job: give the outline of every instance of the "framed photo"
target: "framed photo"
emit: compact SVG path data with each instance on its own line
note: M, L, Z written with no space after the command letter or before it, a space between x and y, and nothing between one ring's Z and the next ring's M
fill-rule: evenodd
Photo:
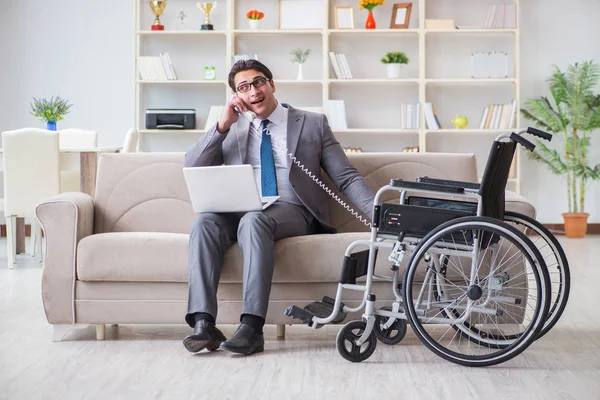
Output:
M354 29L353 7L349 6L335 6L335 29Z
M278 25L279 29L322 29L325 25L325 18L324 13L325 9L324 0L279 0L279 21Z
M412 3L397 3L393 5L393 10L390 25L390 29L407 29L409 25L412 6Z

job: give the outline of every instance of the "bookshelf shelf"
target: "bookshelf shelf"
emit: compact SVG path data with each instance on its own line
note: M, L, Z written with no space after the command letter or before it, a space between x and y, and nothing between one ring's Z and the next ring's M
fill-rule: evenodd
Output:
M352 128L350 129L334 129L333 132L342 134L347 133L367 133L365 134L374 133L378 133L399 134L415 135L419 134L419 129L402 129L384 128L380 129L374 128Z
M384 79L386 78L380 79L360 79L354 78L352 79L329 79L328 82L331 83L354 84L352 83L361 84L377 84L398 83L419 83L419 79Z
M368 35L389 34L395 35L410 34L416 34L420 33L420 29L329 29L327 33L337 35L337 34L348 35L360 35L364 34Z
M227 83L223 80L181 80L177 79L175 80L161 80L157 81L149 80L137 80L136 83L141 84L177 84L181 85L188 84L201 84L222 85Z
M237 29L232 32L237 35L322 35L324 30L314 29L261 29L255 30L241 29Z
M509 132L515 129L445 129L431 130L427 129L424 133L431 134L489 134L499 134Z
M293 79L279 79L274 82L277 84L321 84L324 82L320 79L305 79L301 80Z
M148 138L156 139L155 149L173 148L171 140L184 149L188 148L205 130L143 130L145 108L194 108L197 116L196 126L204 128L212 106L223 106L233 96L226 77L236 54L257 54L273 73L279 99L298 108L319 108L333 121L333 111L343 99L347 124L333 124L351 129L333 129L342 147L378 151L416 147L425 152L472 152L476 154L480 171L485 165L491 141L494 136L512 129L477 129L486 108L516 101L517 109L520 105L520 0L504 0L498 3L515 5L515 19L509 24L489 24L488 8L493 3L467 0L452 3L429 0L414 0L409 29L388 29L394 2L386 2L374 12L379 29L363 29L366 14L359 11L355 0L323 0L323 9L317 11L324 24L319 29L279 29L278 2L271 0L222 0L210 17L216 31L198 31L203 15L190 16L191 29L176 31L176 10L161 15L166 31L148 31L153 18L146 3L135 0L135 127ZM507 52L508 78L480 79L471 78L471 52ZM168 51L179 80L141 80L138 71L138 56L157 56ZM386 79L386 67L379 62L384 53L403 50L410 59L396 79ZM354 29L335 29L335 6L351 6L354 11ZM305 80L296 80L297 66L290 61L290 51L296 47L313 50L303 68ZM464 29L425 29L427 18L454 18ZM260 9L266 15L259 30L249 30L245 14L249 9ZM452 129L451 119L456 115L465 115L469 120L468 129ZM435 112L441 129L429 129L426 114L429 108ZM214 66L217 80L200 79L205 66ZM510 181L519 192L520 163L517 158L517 175ZM337 74L332 65L330 52L338 56ZM478 28L485 26L512 26L516 29ZM520 114L516 111L514 126L520 126ZM400 110L407 111L411 104L411 121ZM419 126L419 129L402 129L402 126ZM184 7L197 10L193 3ZM341 76L354 76L346 80Z
M438 33L445 34L500 34L504 33L515 34L517 33L517 29L452 29L444 30L424 29L425 33L430 34L434 34Z
M139 129L138 132L142 134L147 133L170 134L179 134L177 133L186 134L201 134L205 133L205 130L201 129L174 129L170 130L162 129Z
M516 83L518 80L511 78L469 78L455 79L449 78L447 79L425 79L425 84L478 84L501 83Z
M142 36L225 36L228 32L224 30L202 31L199 30L195 31L168 31L170 30L160 31L142 30L140 31L136 31L136 34Z

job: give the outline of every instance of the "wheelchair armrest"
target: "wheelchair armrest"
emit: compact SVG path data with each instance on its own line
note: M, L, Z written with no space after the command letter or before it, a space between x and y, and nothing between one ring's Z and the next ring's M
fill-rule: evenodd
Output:
M439 192L457 194L461 194L465 191L464 187L427 183L406 181L399 179L390 179L390 185L395 187L411 189L422 190L434 191Z
M480 190L480 184L471 182L460 181L431 178L426 176L417 178L417 182L437 184L443 185L458 186L462 187L466 189L475 190Z

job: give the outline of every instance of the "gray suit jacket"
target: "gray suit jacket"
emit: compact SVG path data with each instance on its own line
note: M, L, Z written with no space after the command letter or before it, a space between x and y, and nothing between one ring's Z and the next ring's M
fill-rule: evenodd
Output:
M288 153L293 154L300 163L317 178L321 181L321 167L325 171L340 191L364 214L371 220L374 194L357 170L351 165L339 143L334 136L325 115L299 110L283 103L288 110L287 139ZM245 164L247 159L247 148L250 124L247 119L240 117L225 134L220 134L216 129L216 124L185 153L185 167ZM320 223L323 230L332 233L336 231L330 224L327 198L328 194L316 183L295 163L288 157L289 180L294 191L305 206Z

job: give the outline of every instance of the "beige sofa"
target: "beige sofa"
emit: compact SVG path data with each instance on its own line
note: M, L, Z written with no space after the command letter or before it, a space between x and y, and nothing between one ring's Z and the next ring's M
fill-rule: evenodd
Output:
M104 338L105 324L184 324L188 291L188 233L195 215L192 209L182 172L184 153L133 153L129 154L102 154L99 161L95 199L83 193L63 193L38 205L36 213L45 233L45 252L42 281L43 304L48 322L54 326L54 340L61 340L68 331L82 325L96 324L98 339ZM338 228L339 233L288 238L275 243L275 269L266 323L279 325L278 333L283 336L283 325L300 322L284 315L285 308L293 304L303 306L326 295L334 297L345 251L350 243L358 239L368 239L367 228L331 198L330 209L332 224ZM375 192L392 178L411 180L424 176L471 181L477 180L476 161L472 154L410 153L349 154L350 160ZM241 310L242 263L240 249L235 244L226 254L218 293L219 305L218 323L237 324ZM534 208L516 194L507 195L507 208L533 216ZM380 304L391 304L393 294L389 283L377 282L373 287ZM390 269L387 255L380 251L376 270L384 274ZM354 306L362 294L345 292L344 302ZM389 192L386 201L398 198L398 194Z

